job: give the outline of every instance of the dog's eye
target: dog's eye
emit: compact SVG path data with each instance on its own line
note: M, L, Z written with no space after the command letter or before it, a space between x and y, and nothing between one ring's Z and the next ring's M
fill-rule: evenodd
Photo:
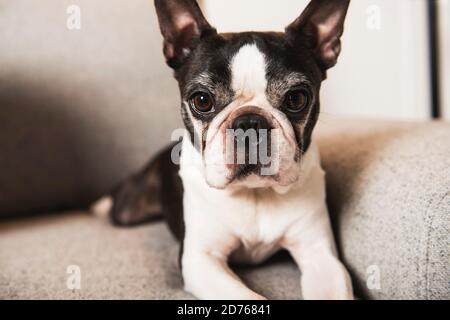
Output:
M203 92L198 92L193 95L190 100L190 104L192 108L193 108L197 111L203 113L212 112L214 107L214 103L213 99L210 94Z
M309 92L305 89L296 89L288 92L285 99L285 106L288 111L292 113L296 113L301 111L306 107L309 105L311 99L310 98Z

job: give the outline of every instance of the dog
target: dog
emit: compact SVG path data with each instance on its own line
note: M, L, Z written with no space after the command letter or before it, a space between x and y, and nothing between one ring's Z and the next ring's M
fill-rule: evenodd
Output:
M164 55L178 82L181 95L181 112L186 131L181 142L160 153L142 170L119 185L112 194L109 212L112 223L121 226L137 225L164 216L171 230L180 243L180 266L186 291L201 299L266 299L247 287L229 267L229 263L259 264L281 249L287 250L300 268L302 293L305 299L353 299L351 280L346 269L338 258L326 204L325 175L321 167L318 149L311 137L319 114L319 91L328 69L336 64L341 48L340 40L350 0L312 0L300 16L282 32L219 33L207 21L195 0L154 0L164 44ZM181 154L178 162L174 160L176 146L181 146Z

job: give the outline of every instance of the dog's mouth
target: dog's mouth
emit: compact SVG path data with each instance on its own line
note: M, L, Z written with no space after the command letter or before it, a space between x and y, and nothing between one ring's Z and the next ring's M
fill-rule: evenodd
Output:
M240 180L244 179L253 174L258 175L260 171L261 167L257 164L244 164L242 165L238 165L236 168L235 172L234 179L239 180Z

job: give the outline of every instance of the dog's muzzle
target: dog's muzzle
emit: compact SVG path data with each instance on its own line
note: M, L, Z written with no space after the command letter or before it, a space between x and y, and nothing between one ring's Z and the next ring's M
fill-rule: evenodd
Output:
M270 139L272 127L267 118L260 114L249 112L238 116L231 122L231 131L233 135L234 151L234 162L236 166L236 178L241 178L253 173L257 173L260 171L261 167L269 164L266 158L270 157L271 141Z

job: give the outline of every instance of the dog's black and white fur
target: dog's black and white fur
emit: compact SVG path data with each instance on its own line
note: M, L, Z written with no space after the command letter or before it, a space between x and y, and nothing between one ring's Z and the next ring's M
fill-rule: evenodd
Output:
M321 167L318 150L310 138L319 114L319 90L329 68L335 65L340 51L340 41L349 0L312 0L300 17L288 26L284 32L220 34L206 21L195 0L154 0L164 40L164 52L168 65L173 69L180 88L182 102L181 111L187 131L183 140L180 167L172 162L170 149L160 154L142 171L120 185L113 194L112 220L118 225L130 225L145 222L163 214L175 236L181 241L180 260L185 289L201 299L261 299L265 298L245 286L228 266L228 262L247 263L260 263L282 248L288 250L302 271L301 283L304 299L353 299L350 277L342 263L338 260L325 200L324 172ZM270 175L261 175L262 164L231 164L226 161L229 151L226 135L227 130L236 128L263 130L279 133L276 140L272 137L271 159L277 159L276 171Z

